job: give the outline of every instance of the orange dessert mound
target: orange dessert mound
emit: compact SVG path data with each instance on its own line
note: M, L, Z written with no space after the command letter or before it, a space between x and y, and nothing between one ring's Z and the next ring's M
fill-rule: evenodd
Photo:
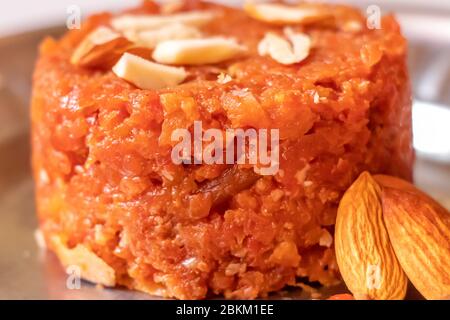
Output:
M142 6L117 15L105 13L93 16L83 22L81 30L71 30L59 40L49 38L43 41L34 74L31 115L32 127L32 155L39 223L47 244L58 256L64 266L78 265L85 279L108 286L123 286L160 296L184 299L199 299L219 295L229 298L254 299L289 286L312 283L330 286L341 281L332 246L337 207L342 195L362 171L389 174L411 180L414 155L411 144L411 106L409 80L406 65L406 43L393 16L382 17L380 29L369 29L363 15L357 10L343 6L300 4L287 8L291 14L283 16L286 8L279 4L273 16L267 16L267 9L250 4L244 10L191 0L169 8L146 1ZM171 158L171 133L178 128L192 130L194 121L202 121L203 129L214 128L224 131L231 128L279 129L279 171L273 175L258 175L250 164L175 164ZM101 40L92 40L94 31Z

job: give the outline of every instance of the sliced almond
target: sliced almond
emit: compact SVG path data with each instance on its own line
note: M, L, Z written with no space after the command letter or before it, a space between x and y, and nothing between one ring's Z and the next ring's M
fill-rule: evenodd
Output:
M169 15L130 15L130 14L119 16L111 20L111 24L114 29L121 31L128 31L132 30L139 31L159 28L166 25L177 23L183 24L185 25L199 27L205 25L213 19L215 15L213 11L189 11L191 12L186 12Z
M110 266L87 247L80 244L72 249L68 248L59 236L52 236L51 242L56 254L64 267L75 266L79 268L81 272L81 277L84 279L94 283L110 287L116 286L116 278L114 269Z
M39 249L45 250L47 248L47 244L46 243L45 238L42 231L40 229L36 229L34 233L34 237L37 245Z
M290 29L284 30L288 40L272 32L268 32L258 46L258 53L262 56L269 56L276 61L282 64L288 65L301 62L303 60L309 55L311 44L311 40L307 35L300 33L295 33Z
M255 19L268 23L277 25L296 24L308 24L330 18L332 15L320 5L302 3L295 6L291 6L278 3L256 3L253 1L247 1L244 5L244 9L249 16Z
M131 30L124 32L125 36L132 41L137 45L152 49L156 47L158 43L169 40L190 39L200 38L202 34L197 28L185 25L178 23L170 24L157 29L138 32Z
M160 9L161 13L166 14L171 14L183 8L184 4L184 0L166 0L162 5L161 3Z
M213 38L196 39L174 40L166 41L158 44L153 54L154 60L161 63L177 65L194 65L213 64L225 61L233 58L245 51L244 47L238 44L235 40L221 37L217 37Z
M226 84L232 81L233 80L231 76L222 72L222 73L219 74L217 78L217 82L221 84Z
M115 50L128 47L131 43L128 39L109 28L101 26L96 29L88 35L86 37L78 46L73 53L70 60L72 64L83 66L94 66L109 58Z
M170 86L176 85L184 81L187 75L183 68L177 68L163 65L151 62L133 54L125 53L112 69L117 76L132 83L142 89L159 89Z

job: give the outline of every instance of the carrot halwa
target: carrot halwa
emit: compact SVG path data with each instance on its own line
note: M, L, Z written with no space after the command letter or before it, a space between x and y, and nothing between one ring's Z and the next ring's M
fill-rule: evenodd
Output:
M204 37L225 37L234 39L246 51L214 64L183 65L187 74L180 84L154 89L143 89L117 76L111 69L123 52L132 52L151 62L153 48L128 47L129 41L121 41L121 50L96 57L100 64L78 65L70 62L74 51L91 32L100 26L112 28L113 15L106 13L93 16L83 23L81 30L71 30L59 40L47 39L42 43L34 77L31 118L34 173L38 216L47 243L65 265L81 263L88 280L140 290L156 295L186 299L200 299L214 295L252 300L283 288L309 282L330 286L341 281L333 250L333 235L337 207L343 193L363 170L393 175L411 180L413 157L411 142L411 102L406 60L406 43L393 16L383 16L380 29L368 30L361 12L345 6L316 5L319 10L326 10L332 15L300 24L288 23L291 32L300 32L310 38L311 49L298 55L298 62L283 64L276 60L275 54L261 54L257 46L269 32L282 37L286 26L256 18L242 10L191 0L169 12L147 0L141 7L128 11L128 15L180 14L193 11L212 11L217 17L196 27ZM203 129L214 128L224 131L231 128L280 129L279 170L274 176L257 175L251 165L201 164L173 164L171 133L178 128L192 129L193 121L202 121Z

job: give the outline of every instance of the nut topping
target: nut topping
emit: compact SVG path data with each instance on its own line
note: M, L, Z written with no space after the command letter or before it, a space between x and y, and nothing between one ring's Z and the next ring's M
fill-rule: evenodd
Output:
M222 73L219 74L217 78L217 82L221 84L226 84L232 81L233 80L232 77L228 74L226 74L222 72Z

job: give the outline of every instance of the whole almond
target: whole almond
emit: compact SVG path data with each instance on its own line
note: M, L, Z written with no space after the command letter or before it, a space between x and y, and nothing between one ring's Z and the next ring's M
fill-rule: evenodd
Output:
M415 188L411 183L403 182L387 184L385 178L382 194L382 201L384 218L390 239L396 255L403 269L418 291L427 299L443 299L450 295L450 213L444 208L424 193Z
M341 274L348 288L352 292L356 299L375 299L379 300L390 299L403 299L406 293L407 285L407 279L397 259L390 243L388 233L384 224L380 195L381 189L368 172L364 172L360 176L347 191L344 195L339 205L335 230L335 247L337 260Z

